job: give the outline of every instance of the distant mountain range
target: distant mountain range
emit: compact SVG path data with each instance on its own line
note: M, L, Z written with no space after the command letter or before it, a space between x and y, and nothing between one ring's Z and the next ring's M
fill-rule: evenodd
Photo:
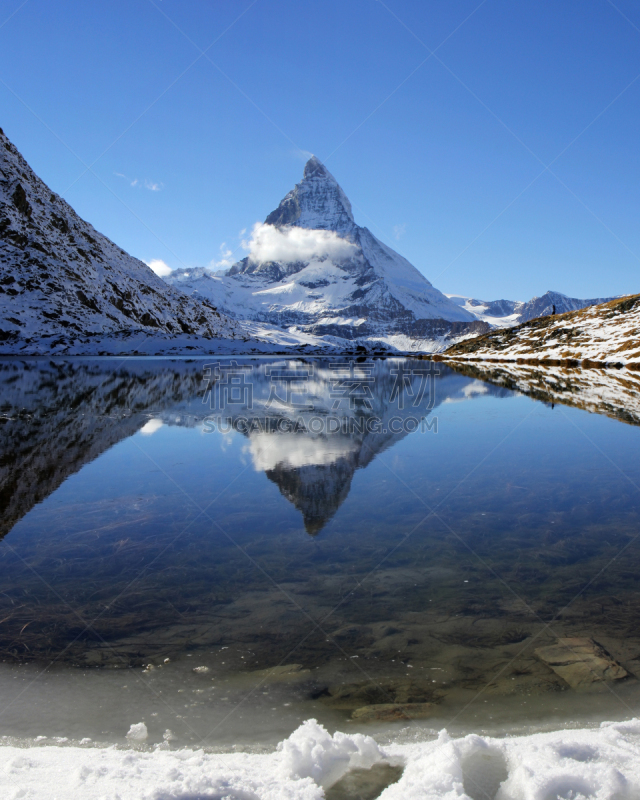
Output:
M640 369L640 295L631 295L598 305L558 315L539 317L508 329L498 330L472 340L455 344L444 353L444 358L462 361L516 361L547 364L560 363L581 363L585 365L625 365Z
M557 292L549 291L540 297L535 297L527 302L505 300L487 301L478 300L458 295L447 295L449 299L472 314L478 319L486 322L495 327L507 327L520 324L535 318L556 314L560 314L611 301L614 297L589 299L582 299L572 298Z

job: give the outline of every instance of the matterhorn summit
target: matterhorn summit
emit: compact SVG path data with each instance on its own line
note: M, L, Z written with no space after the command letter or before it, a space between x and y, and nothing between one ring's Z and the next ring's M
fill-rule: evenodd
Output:
M356 227L350 202L336 180L326 168L316 157L312 156L305 165L303 179L281 202L277 209L268 216L264 223L279 227L290 225L295 225L302 228L332 230L342 235L348 235Z
M270 323L291 331L323 337L335 345L341 342L388 349L434 351L457 339L483 332L488 326L440 292L407 260L356 223L350 202L335 178L314 155L306 163L302 179L284 198L264 222L254 225L250 240L243 243L249 254L222 275L200 269L176 270L165 279L184 292L198 295L214 303L221 311L235 318Z

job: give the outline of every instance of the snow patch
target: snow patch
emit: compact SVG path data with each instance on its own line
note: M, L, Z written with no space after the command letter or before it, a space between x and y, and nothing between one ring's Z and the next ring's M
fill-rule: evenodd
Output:
M168 800L180 798L213 797L246 800L322 800L325 790L350 771L384 763L404 767L400 780L384 789L379 800L517 800L546 800L553 798L611 800L640 797L640 719L602 723L599 728L554 731L507 738L497 738L472 734L455 739L443 731L434 739L407 744L395 743L383 746L364 734L329 733L314 720L307 720L271 753L209 753L202 750L170 750L170 731L154 747L139 741L131 748L67 745L52 746L31 740L31 745L0 744L0 792L3 797L50 799L69 796L82 800L119 796L120 800Z
M135 723L131 725L127 734L126 733L126 738L132 741L145 741L148 737L148 731L147 727L143 721L139 723Z
M350 769L356 768L367 769L384 759L383 751L371 737L360 734L348 735L337 731L332 737L316 720L312 719L302 724L290 737L278 746L278 750L282 757L282 768L285 774L295 778L310 777L318 784L326 787L332 785Z

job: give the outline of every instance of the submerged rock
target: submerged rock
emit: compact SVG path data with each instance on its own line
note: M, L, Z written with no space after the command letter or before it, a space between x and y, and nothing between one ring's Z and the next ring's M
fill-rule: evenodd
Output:
M596 682L618 680L628 676L627 671L619 664L598 644L591 638L572 637L558 639L557 644L535 649L535 655L545 663L560 677L573 688L580 688Z
M361 711L363 707L370 708L384 708L430 705L436 700L442 698L442 693L434 688L429 684L411 681L385 681L377 682L367 681L362 683L346 684L329 687L321 699L328 705L335 709L342 710Z
M370 705L355 709L351 715L353 720L357 720L362 722L377 721L389 722L387 721L422 719L431 716L436 708L435 704L426 702L427 703L387 703Z
M311 671L299 664L286 664L266 669L254 671L250 675L264 679L262 680L277 681L285 681L305 676Z

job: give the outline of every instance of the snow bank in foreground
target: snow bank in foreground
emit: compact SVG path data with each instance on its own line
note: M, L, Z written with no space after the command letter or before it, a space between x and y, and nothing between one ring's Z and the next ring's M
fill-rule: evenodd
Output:
M554 798L630 800L640 797L640 719L619 723L604 723L597 729L560 731L503 739L471 735L454 740L443 730L435 741L381 747L369 735L336 733L333 737L313 719L304 723L271 754L212 754L191 750L178 751L59 746L0 747L0 797L45 800L56 798L142 800L203 800L209 798L236 800L317 800L324 797L324 788L334 783L352 769L367 768L382 762L405 766L401 779L381 792L381 800L445 799L548 800Z

